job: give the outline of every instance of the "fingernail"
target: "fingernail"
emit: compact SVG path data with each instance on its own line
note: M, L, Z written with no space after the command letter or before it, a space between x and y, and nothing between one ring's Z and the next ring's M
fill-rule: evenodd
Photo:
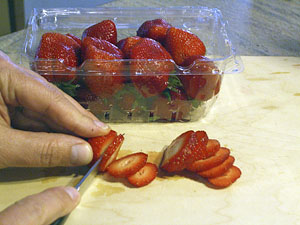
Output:
M106 124L100 121L95 120L94 122L96 125L97 126L104 130L111 128Z
M92 160L93 154L92 150L90 146L91 145L85 144L79 144L72 146L71 156L70 160L72 164L77 165L83 165L87 164Z
M64 189L66 193L70 196L70 198L74 201L78 200L78 199L80 195L79 193L75 188L71 187L65 187Z

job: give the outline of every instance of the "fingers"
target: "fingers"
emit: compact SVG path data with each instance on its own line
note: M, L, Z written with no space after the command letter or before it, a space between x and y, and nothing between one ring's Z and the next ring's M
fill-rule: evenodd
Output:
M85 110L77 103L64 93L53 85L49 83L43 78L32 72L28 72L28 70L21 68L9 62L5 65L9 67L8 72L4 73L2 70L0 80L2 87L1 93L6 104L15 106L20 105L26 108L43 115L62 127L80 136L87 137L93 137L107 134L109 132L110 128L95 117ZM0 68L1 66L1 60L0 62Z
M7 208L2 212L0 214L0 224L7 225L15 225L19 224L28 225L32 224L39 225L49 224L61 217L68 214L77 206L80 201L80 196L76 189L72 187L58 187L49 189L37 194L29 196L19 201Z
M0 168L11 167L43 167L66 166L76 166L88 164L92 159L93 153L91 147L88 142L80 138L64 134L51 133L35 132L16 130L2 127L0 131Z

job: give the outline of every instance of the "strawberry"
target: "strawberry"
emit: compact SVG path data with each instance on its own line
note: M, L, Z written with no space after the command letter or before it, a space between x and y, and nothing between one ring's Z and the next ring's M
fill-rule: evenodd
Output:
M205 45L203 43L197 36L193 34L178 28L172 27L170 28L169 28L166 34L165 41L165 46L168 51L172 56L174 60L178 65L182 66L187 59L192 56L197 55L205 55L206 51Z
M75 72L72 69L80 64L80 45L70 37L59 33L47 33L43 34L36 52L35 60L39 60L37 63L37 71L43 75L48 81L53 82L66 82L75 80L76 76ZM53 73L60 73L54 76Z
M174 89L167 92L168 96L162 95L156 99L153 103L153 107L155 112L155 116L159 118L160 119L164 119L170 121L180 121L185 119L188 117L191 110L191 105L188 101L187 97L183 90L179 89Z
M199 100L200 101L206 101L210 99L219 92L220 88L221 76L214 73L219 71L212 61L205 57L200 55L197 56L194 56L189 58L185 61L186 65L189 65L189 70L190 74L178 75L181 81L185 90L190 98Z
M233 156L229 156L226 160L219 165L216 166L210 169L198 172L197 173L201 176L207 178L211 178L220 176L226 172L233 164L235 160Z
M119 60L120 56L111 53L103 50L99 49L93 45L88 45L85 49L85 58L90 60L84 64L84 69L88 71L87 75L85 77L85 83L91 92L97 96L104 98L108 98L115 94L119 90L123 87L123 84L125 79L121 72L123 67L123 62Z
M220 148L220 142L218 140L214 139L209 139L206 147L206 158L208 158L215 155L219 150Z
M238 167L234 166L231 166L225 173L217 177L213 178L209 178L208 181L212 184L217 187L224 188L229 186L237 180L241 175L241 171Z
M165 39L166 35L168 29L172 27L169 23L162 19L155 19L153 20L145 21L139 28L137 31L137 35L141 37L147 37L155 40L161 43L163 43Z
M132 47L130 54L130 59L135 59L130 66L131 73L130 77L134 85L140 92L144 97L149 97L157 95L166 89L168 84L169 73L175 68L171 60L172 58L162 45L156 41L148 38L144 38L141 40Z
M189 165L193 163L194 161L199 160L205 150L208 138L204 131L195 132L190 130L185 132L179 136L168 146L164 152L164 156L161 164L161 168L169 172L173 172L180 171L184 169Z
M141 187L146 185L150 183L154 180L157 175L158 171L158 169L156 165L151 163L146 163L143 167L134 174L128 177L127 178L129 182L130 183L135 186L137 187Z
M82 36L82 40L87 36L91 37L95 37L99 39L105 40L113 44L116 44L117 42L117 30L115 25L113 21L109 20L104 20L101 22L96 24L89 27L84 30Z
M88 141L92 148L93 152L93 156L92 163L93 163L104 153L108 147L114 140L117 136L117 134L114 130L110 130L110 131L107 135L90 138L89 137Z
M202 159L198 160L194 162L187 167L187 170L194 172L199 172L208 170L220 165L228 158L230 153L229 149L222 147L215 153L215 155L208 157L210 158Z
M133 37L128 37L121 40L115 45L117 45L119 49L121 49L124 54L125 59L130 57L130 52L132 47L142 39L141 37L137 36L131 36Z
M70 37L75 41L81 46L82 42L81 42L80 38L79 38L76 36L70 33L67 33L66 36Z
M83 59L86 59L85 52L88 46L91 45L95 46L97 49L105 51L110 53L116 56L117 58L122 59L124 55L123 54L123 53L118 47L111 43L107 41L92 37L87 37L82 40L82 55Z
M107 167L115 160L122 145L124 140L124 136L120 134L121 135L116 136L113 141L108 147L106 151L104 152L102 160L99 166L99 171L102 172L106 171Z
M147 161L148 155L144 153L140 152L136 153L134 153L123 157L114 161L108 166L107 170L109 174L115 177L128 177L134 174L144 167Z

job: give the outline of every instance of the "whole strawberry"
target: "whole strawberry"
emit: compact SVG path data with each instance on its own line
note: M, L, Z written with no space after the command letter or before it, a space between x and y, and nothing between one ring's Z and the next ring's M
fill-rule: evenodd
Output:
M179 76L180 79L186 92L190 98L195 99L201 101L206 101L210 99L219 92L220 88L221 77L214 63L206 57L202 56L194 56L185 61L185 65L190 66L190 74L184 74Z
M145 21L139 28L137 31L137 35L141 37L146 37L151 38L161 43L163 43L165 39L166 35L168 29L172 27L169 23L162 19L155 19L153 20Z
M130 77L134 85L137 89L144 97L148 97L155 96L159 94L164 90L165 90L168 84L169 73L174 69L174 65L171 56L160 43L152 39L148 38L144 38L133 46L130 53L130 59L134 59L130 66Z
M119 90L123 87L123 85L125 78L122 74L123 66L123 62L119 60L123 58L120 55L111 53L111 52L100 49L93 45L88 45L85 49L85 59L84 70L88 71L84 79L87 86L92 93L102 98L108 98L115 94ZM103 48L109 43L101 39L101 42L105 43Z
M206 51L205 45L203 43L197 36L191 33L178 28L173 27L169 28L166 34L165 42L165 46L168 51L172 56L177 65L183 66L185 61L186 60L192 56L199 55L205 55Z
M125 59L130 57L130 52L133 46L141 40L142 38L138 36L131 36L133 37L128 37L121 40L117 43L117 47L118 45L119 49L121 49L124 54Z
M91 26L84 30L82 36L82 40L87 36L91 37L95 37L100 39L105 40L113 44L116 44L117 42L117 30L115 25L113 21L109 20L104 20L101 22Z
M37 71L43 75L48 81L53 82L66 82L70 81L75 80L76 74L74 68L80 64L80 45L74 40L69 36L58 33L46 33L43 34L38 47L36 53L35 59L37 60Z

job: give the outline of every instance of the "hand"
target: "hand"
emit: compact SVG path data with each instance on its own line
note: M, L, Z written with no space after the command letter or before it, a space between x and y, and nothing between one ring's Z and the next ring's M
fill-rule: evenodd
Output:
M73 99L48 82L43 78L32 71L20 67L11 62L7 56L0 51L0 168L11 167L43 167L66 166L75 166L87 164L92 160L92 150L89 144L81 138L77 137L90 137L104 135L108 133L110 129L108 126L101 122L92 114L84 109ZM0 224L7 222L7 224L44 224L61 216L70 212L78 203L80 198L78 192L74 189L70 187L61 187L52 189L24 199L8 208L0 214Z

